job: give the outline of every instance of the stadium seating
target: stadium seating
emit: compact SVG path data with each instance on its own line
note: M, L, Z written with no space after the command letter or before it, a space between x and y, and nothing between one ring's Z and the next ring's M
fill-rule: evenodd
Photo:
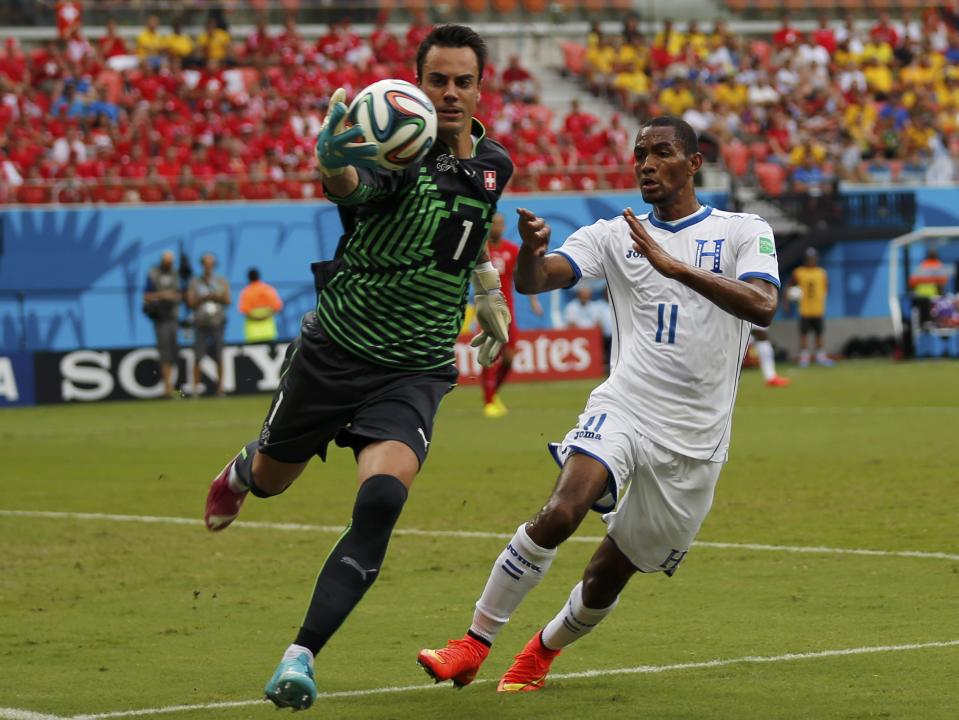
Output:
M243 37L230 37L225 61L212 61L202 55L150 50L115 38L85 38L78 32L60 41L21 48L15 39L0 40L0 203L115 202L205 199L313 198L323 193L313 174L312 145L329 91L344 85L350 95L374 80L388 75L412 80L413 52L430 26L415 21L405 33L393 33L381 22L366 39L339 19L316 41L300 38L295 22L289 19L283 32L271 35L265 24ZM652 28L646 37L590 34L585 42L559 41L565 72L638 118L671 111L689 119L731 175L772 195L782 192L801 156L800 147L809 136L817 139L816 161L820 168L851 182L917 182L933 172L935 183L955 179L959 144L959 51L959 36L951 13L927 9L920 20L899 28L896 47L882 45L886 28L873 27L838 41L845 28L832 26L832 39L780 29L766 37L740 36L719 26L711 32L695 27ZM571 127L536 101L537 78L515 81L490 65L478 116L514 156L518 171L509 191L610 189L633 187L628 140L605 119L593 116ZM562 7L571 13L612 6L587 0L550 5L544 0L463 0L458 11L489 16L535 14ZM394 3L413 17L423 8L419 0ZM796 10L809 10L819 0L786 0ZM758 9L764 0L750 0L748 8ZM873 9L885 0L870 0Z

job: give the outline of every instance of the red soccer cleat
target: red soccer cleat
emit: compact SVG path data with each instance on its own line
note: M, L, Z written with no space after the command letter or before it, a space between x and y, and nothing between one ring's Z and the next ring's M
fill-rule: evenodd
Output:
M774 376L765 382L766 386L771 387L786 387L790 385L792 381L787 378L778 375L774 375Z
M233 522L238 515L248 491L237 493L230 488L228 478L235 460L231 460L211 484L206 501L204 521L209 531L218 531L224 529Z
M490 647L468 635L459 640L450 640L446 647L438 649L424 649L419 652L417 662L437 683L452 679L454 687L461 688L472 682L489 653Z
M560 654L562 650L550 650L543 645L541 638L541 631L538 631L515 658L513 664L502 677L497 688L497 692L524 692L540 690L545 686L546 678L553 660Z

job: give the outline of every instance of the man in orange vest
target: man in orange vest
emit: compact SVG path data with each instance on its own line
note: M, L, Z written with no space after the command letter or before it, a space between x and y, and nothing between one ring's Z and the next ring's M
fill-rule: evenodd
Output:
M914 273L909 278L913 306L918 312L920 324L925 324L932 321L931 310L935 300L944 293L949 278L945 266L939 258L935 248L931 247L927 249L926 257L919 265Z
M242 290L239 298L238 309L245 317L245 325L244 330L245 342L249 344L274 342L277 338L277 329L274 315L282 309L283 304L274 287L260 280L260 272L255 268L251 268L248 273L249 284Z

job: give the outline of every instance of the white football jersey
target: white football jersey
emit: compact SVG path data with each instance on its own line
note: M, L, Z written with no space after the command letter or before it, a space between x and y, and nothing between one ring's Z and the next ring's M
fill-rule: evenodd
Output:
M622 216L577 229L556 252L568 259L578 278L604 279L608 286L614 322L610 377L592 392L589 403L614 404L635 419L637 431L675 452L701 460L725 461L730 438L731 420L741 365L751 327L682 283L664 277L634 250L627 223ZM735 279L760 278L780 287L774 235L768 223L756 214L724 212L703 205L697 213L674 223L663 222L650 213L638 216L645 230L672 256L688 264Z

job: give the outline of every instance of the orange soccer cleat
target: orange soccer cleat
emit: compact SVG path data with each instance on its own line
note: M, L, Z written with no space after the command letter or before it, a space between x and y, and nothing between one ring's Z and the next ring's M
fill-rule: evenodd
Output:
M773 387L786 387L790 385L792 381L787 378L777 375L775 375L769 379L765 381L766 386Z
M446 647L438 649L422 649L418 655L417 662L437 683L450 679L458 689L472 682L476 676L481 665L489 654L489 647L468 634L463 639L449 641Z
M519 654L515 656L514 662L501 679L497 688L497 692L523 692L541 690L545 685L546 679L552 662L561 652L561 650L550 650L543 645L541 638L541 631L538 631Z

